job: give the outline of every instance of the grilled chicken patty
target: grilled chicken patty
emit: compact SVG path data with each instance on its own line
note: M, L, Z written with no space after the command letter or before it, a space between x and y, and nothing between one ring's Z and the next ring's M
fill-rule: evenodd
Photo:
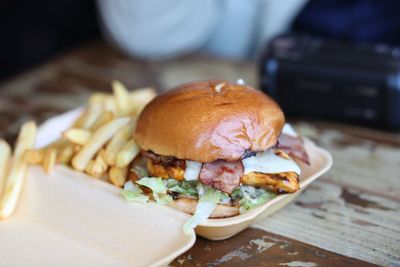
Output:
M212 162L203 164L200 173L199 180L204 183L229 194L241 184L264 188L276 193L292 193L299 190L299 178L297 173L293 172L269 173L252 172L244 174L242 161L229 162L221 160ZM151 176L166 178L172 178L180 181L184 179L184 174L186 166L185 160L177 159L173 157L161 156L148 151L143 151L142 153L146 160L146 166L148 171ZM286 159L290 159L289 155L280 149L275 149L274 153L279 156Z

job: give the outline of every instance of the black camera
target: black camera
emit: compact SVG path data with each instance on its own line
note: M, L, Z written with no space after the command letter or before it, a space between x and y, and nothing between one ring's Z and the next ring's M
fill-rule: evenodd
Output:
M285 35L273 39L268 45L261 59L259 73L261 88L278 102L286 114L296 116L307 116L331 119L361 124L373 127L400 129L400 48L391 47L384 45L359 45L343 43L310 36L294 35Z

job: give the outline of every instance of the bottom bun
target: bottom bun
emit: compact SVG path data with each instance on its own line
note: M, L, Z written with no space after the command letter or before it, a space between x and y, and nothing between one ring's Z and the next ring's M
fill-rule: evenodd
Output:
M198 201L197 199L187 198L178 198L168 204L169 206L189 214L194 214ZM239 205L232 205L218 204L217 206L209 218L225 218L234 216L239 215Z

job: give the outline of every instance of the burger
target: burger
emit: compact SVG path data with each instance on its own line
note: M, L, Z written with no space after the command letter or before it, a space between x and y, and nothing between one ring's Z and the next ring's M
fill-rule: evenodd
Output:
M267 95L247 85L218 80L185 83L154 98L143 110L138 119L134 136L142 150L140 156L134 160L130 169L130 181L124 185L123 195L130 201L148 201L149 197L161 204L165 204L192 215L185 225L186 229L191 229L208 218L223 218L235 216L245 212L266 202L278 194L290 194L299 190L299 177L301 170L292 157L308 163L308 159L301 140L285 122L284 114L278 104ZM288 133L281 133L285 127Z

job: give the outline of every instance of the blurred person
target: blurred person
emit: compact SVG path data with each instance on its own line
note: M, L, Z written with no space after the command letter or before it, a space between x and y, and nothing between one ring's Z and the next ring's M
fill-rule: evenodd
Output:
M180 0L97 0L105 34L109 40L129 55L149 59L162 59L169 58L199 50L221 56L241 59L254 57L264 43L272 37L288 29L294 17L305 4L306 0L218 0L204 0L200 1Z
M103 31L109 40L128 54L147 59L162 59L169 58L199 50L220 56L243 59L248 58L254 58L270 39L283 32L294 31L344 41L363 43L384 43L394 45L400 45L400 17L398 13L400 2L395 0L328 0L324 1L312 0L245 0L204 0L200 1L180 0L97 0L103 25Z

